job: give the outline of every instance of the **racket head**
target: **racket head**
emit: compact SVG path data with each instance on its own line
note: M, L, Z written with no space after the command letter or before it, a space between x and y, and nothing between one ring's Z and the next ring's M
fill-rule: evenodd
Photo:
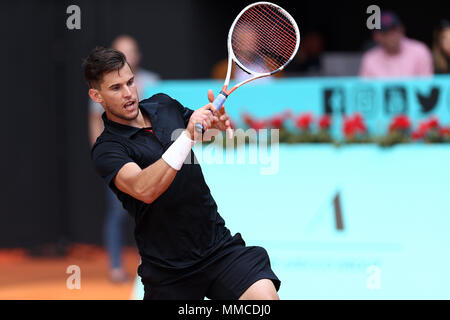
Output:
M228 36L227 45L230 58L243 70L248 73L259 77L273 74L284 69L289 62L293 59L297 52L300 44L300 32L297 24L290 14L278 5L268 2L258 2L249 5L242 10L236 18L230 28Z

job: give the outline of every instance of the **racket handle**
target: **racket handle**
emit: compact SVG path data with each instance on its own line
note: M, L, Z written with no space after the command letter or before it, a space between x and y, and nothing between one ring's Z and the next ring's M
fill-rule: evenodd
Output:
M223 105L226 100L228 96L225 92L221 91L212 103L216 108L217 110ZM203 125L200 123L196 123L195 125L195 129L198 133L202 133L202 135L205 131Z
M223 105L226 100L228 96L225 92L221 91L217 96L213 102L211 103L218 109Z

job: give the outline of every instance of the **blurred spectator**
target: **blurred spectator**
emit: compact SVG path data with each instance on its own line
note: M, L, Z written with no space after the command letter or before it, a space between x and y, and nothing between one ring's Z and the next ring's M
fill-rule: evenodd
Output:
M316 76L321 75L321 58L324 51L324 41L323 37L321 33L317 31L312 31L305 34L301 39L299 51L289 66L290 67L286 70L290 73L297 73L301 75L310 76Z
M111 189L105 186L105 196L106 206L105 219L103 232L105 244L108 252L109 260L109 273L110 279L114 282L121 282L129 280L124 270L122 259L123 233L123 228L128 215L126 211ZM141 55L137 41L133 38L127 35L122 35L113 40L112 47L124 53L128 63L135 76L135 81L140 99L142 99L143 91L146 86L157 82L160 78L157 74L140 68ZM102 117L104 110L101 105L90 100L89 105L89 120L90 140L91 146L104 129Z
M256 72L265 73L272 70L266 59L259 57L261 56L254 52L264 48L264 46L261 42L261 38L258 31L254 27L244 23L239 24L235 26L235 32L233 37L237 37L241 42L245 42L245 45L234 50L235 56L242 65L252 71ZM214 65L212 71L211 75L213 79L225 79L228 66L228 59L223 59ZM239 81L239 82L247 79L250 77L248 73L244 71L233 62L232 66L232 70L230 78ZM274 76L271 76L256 80L257 82L268 81ZM282 77L282 72L275 73L275 77Z
M434 38L433 49L432 49L434 65L434 69L436 74L450 74L450 22L446 20L442 20L438 29L435 33Z
M433 69L431 52L426 45L416 40L410 39L405 36L404 27L397 15L392 12L387 11L382 13L381 18L381 29L372 31L374 40L377 44L377 46L365 53L363 57L360 71L360 75L364 77L399 77L422 76L432 75Z
M220 80L224 80L226 76L228 64L228 59L223 59L218 62L214 65L212 69L211 76L213 79ZM236 78L235 74L240 71L236 71L236 69L239 69L233 61L232 68L231 79L235 79Z

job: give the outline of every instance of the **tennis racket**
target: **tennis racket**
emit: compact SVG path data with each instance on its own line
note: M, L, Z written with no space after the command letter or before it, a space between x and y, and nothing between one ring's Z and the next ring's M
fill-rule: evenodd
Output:
M299 47L300 39L300 35L298 27L295 21L290 14L279 6L269 2L257 2L246 7L241 11L232 24L228 34L227 44L228 50L228 67L226 77L222 89L215 99L212 103L218 110L223 104L229 95L241 86L254 80L272 75L284 69L296 54ZM229 89L229 85L233 61L244 71L250 75L250 78L238 83ZM195 123L195 130L200 133L204 133L204 129L201 123Z

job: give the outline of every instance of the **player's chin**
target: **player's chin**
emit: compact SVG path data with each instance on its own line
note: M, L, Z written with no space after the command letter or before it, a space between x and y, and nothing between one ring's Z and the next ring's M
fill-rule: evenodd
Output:
M139 110L136 101L133 104L129 105L122 106L125 114L127 118L133 119L136 117L137 117Z
M122 114L122 118L126 120L132 120L136 119L139 113L139 112L137 109L132 111L127 111L123 113Z

